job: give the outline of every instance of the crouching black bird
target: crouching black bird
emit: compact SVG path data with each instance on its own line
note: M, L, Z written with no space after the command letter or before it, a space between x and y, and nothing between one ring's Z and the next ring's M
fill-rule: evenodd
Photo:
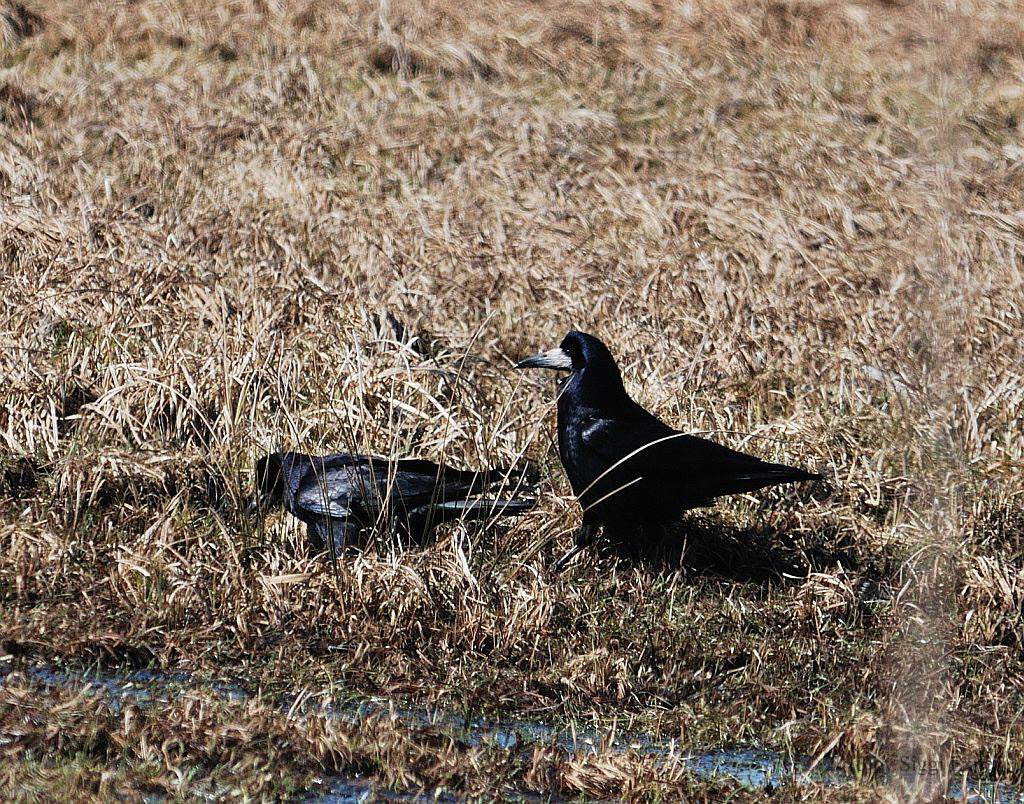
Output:
M250 512L281 505L307 525L307 535L312 551L329 551L333 559L347 547L357 543L366 530L379 523L413 540L426 539L437 525L456 520L479 520L524 514L536 505L534 499L518 499L501 491L503 486L513 493L525 485L527 470L488 469L480 472L466 471L420 459L389 460L381 457L353 454L314 456L293 452L274 452L259 459L256 468L257 499L250 508ZM496 485L501 496L476 497Z
M554 565L559 571L578 553L593 542L599 528L617 541L628 542L630 536L649 527L660 527L678 518L683 511L708 505L718 496L754 491L772 485L821 478L816 474L780 464L769 463L701 438L674 430L632 400L625 390L618 367L608 348L597 338L574 330L565 337L559 347L518 362L517 368L545 368L571 372L558 386L557 423L559 454L573 491L583 510L583 523L576 535L576 545Z

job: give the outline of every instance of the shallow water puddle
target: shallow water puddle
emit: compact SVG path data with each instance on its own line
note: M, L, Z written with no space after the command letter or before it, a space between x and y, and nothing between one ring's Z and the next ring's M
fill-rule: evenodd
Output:
M713 749L702 752L680 752L674 741L658 741L643 735L616 735L588 729L567 731L544 724L512 719L467 719L445 711L401 707L383 699L366 699L350 703L321 704L307 701L298 705L296 696L287 696L279 702L282 709L304 713L314 713L355 722L371 716L387 716L408 727L438 729L468 745L490 743L510 751L527 749L530 745L553 745L569 753L595 753L599 750L619 750L673 758L701 778L728 777L753 790L773 787L791 780L835 784L845 782L845 777L823 764L811 769L806 761L793 761L778 753L760 749ZM50 668L32 668L25 675L45 685L59 687L84 686L106 695L114 709L128 701L141 705L151 705L170 700L170 696L186 687L210 690L226 700L241 701L252 696L236 684L198 682L185 672L167 673L143 670L125 675L61 671ZM367 780L355 778L327 778L317 790L310 791L303 801L336 804L371 801L454 802L461 800L445 792L386 791ZM1002 804L1024 804L1024 792L1000 784L971 780L951 785L947 795L956 800ZM513 796L512 800L528 801L551 800L524 793ZM0 686L10 670L0 668Z
M325 782L323 791L302 798L303 804L360 804L374 802L409 802L443 804L457 804L461 800L451 794L440 792L435 793L419 792L401 792L382 790L372 783L364 780L350 779L336 779Z
M370 781L358 779L331 779L325 781L322 791L310 794L302 799L303 804L369 804L373 802L415 802L419 804L460 804L467 799L439 790L435 791L399 792L380 789ZM542 802L546 804L562 801L563 799L524 793L503 791L501 797L503 802L523 803ZM580 801L579 797L566 800L576 802Z

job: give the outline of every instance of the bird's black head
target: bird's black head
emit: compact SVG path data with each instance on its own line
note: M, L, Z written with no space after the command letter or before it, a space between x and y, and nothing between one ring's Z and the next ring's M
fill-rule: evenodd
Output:
M614 358L604 343L594 336L578 331L570 331L563 339L558 347L521 360L515 368L547 368L574 372L594 368L613 371L618 375L618 371Z
M614 358L605 344L597 337L578 331L570 331L561 342L559 349L567 354L570 358L573 371L598 366L617 368Z
M255 508L267 508L282 505L284 492L283 453L271 453L258 460L255 469L256 500L253 506Z

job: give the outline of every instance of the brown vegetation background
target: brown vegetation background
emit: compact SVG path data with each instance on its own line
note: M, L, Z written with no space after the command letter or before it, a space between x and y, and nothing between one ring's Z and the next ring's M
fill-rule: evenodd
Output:
M619 722L693 746L754 743L836 762L872 782L884 768L955 768L1023 783L1024 545L1021 493L1024 31L1019 3L746 1L500 2L63 2L40 0L0 10L0 656L15 668L37 663L183 669L265 690L328 688L557 721ZM547 570L579 518L554 452L550 380L511 371L512 360L555 343L574 326L608 341L637 400L670 422L764 456L826 472L829 483L727 501L680 527L690 558L664 567L588 558L561 578ZM456 525L433 545L405 550L388 539L333 572L305 552L302 533L283 515L256 526L242 518L255 456L271 448L413 454L473 466L531 456L545 469L539 510L482 532ZM531 789L638 796L666 779L593 772L527 775ZM447 786L485 792L486 774L443 779ZM421 769L400 781L437 779ZM409 328L397 338L389 313Z

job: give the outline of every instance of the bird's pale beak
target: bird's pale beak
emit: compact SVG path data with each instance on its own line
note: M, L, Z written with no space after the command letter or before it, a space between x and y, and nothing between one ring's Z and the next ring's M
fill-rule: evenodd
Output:
M566 371L572 371L572 361L569 355L565 351L557 347L547 351L536 354L518 362L515 367L516 369L533 368L542 368Z

